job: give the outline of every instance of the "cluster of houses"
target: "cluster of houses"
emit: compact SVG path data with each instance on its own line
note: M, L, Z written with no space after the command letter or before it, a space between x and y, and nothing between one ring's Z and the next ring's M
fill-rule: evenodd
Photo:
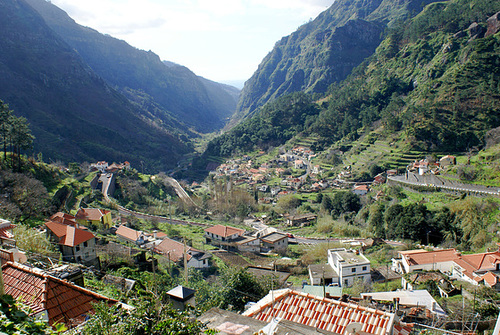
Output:
M445 155L437 161L432 162L427 159L423 159L419 161L415 161L407 166L407 171L412 172L418 173L419 175L432 174L439 174L441 170L447 167L452 165L456 165L456 157L451 155Z
M126 161L122 163L117 163L113 162L112 165L105 161L99 161L95 163L91 163L90 166L91 171L98 171L102 173L116 173L120 171L130 169L130 162Z
M450 278L468 282L474 285L484 285L500 291L500 243L499 250L489 252L473 254L463 254L454 249L450 249L434 250L430 251L426 250L420 250L398 251L401 257L397 259L392 259L392 268L396 271L402 274L410 274L419 271L438 271ZM403 276L403 287L407 285Z
M246 155L239 159L232 159L217 167L213 174L219 178L229 176L236 185L246 184L252 187L255 185L258 190L266 194L259 201L263 203L269 203L282 196L297 190L308 192L317 191L331 187L340 186L333 183L333 180L328 181L319 177L322 171L319 165L313 165L310 161L315 155L313 151L306 147L299 146L278 155L270 161L262 164L257 167L248 155ZM285 174L288 169L303 170L303 175L296 177ZM273 185L267 185L270 180L280 178L280 182Z
M272 252L282 254L286 252L288 247L288 235L283 233L278 232L273 228L266 228L251 234L246 232L244 229L220 225L216 225L205 229L204 238L205 236L206 243L226 250L233 251L263 253Z

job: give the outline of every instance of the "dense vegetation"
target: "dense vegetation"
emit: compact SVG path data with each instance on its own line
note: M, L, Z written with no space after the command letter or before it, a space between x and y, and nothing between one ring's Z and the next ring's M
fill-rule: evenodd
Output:
M253 115L264 104L284 95L297 91L325 93L330 84L344 80L354 68L373 53L381 41L385 26L392 26L394 22L414 15L421 11L423 6L434 0L405 0L401 1L383 0L340 0L334 2L331 7L322 13L315 19L303 25L290 35L285 37L278 41L273 49L263 60L254 74L245 84L238 106L238 110L234 117L234 121Z
M210 155L226 156L240 149L249 149L251 145L242 146L239 140L244 134L247 144L268 146L267 140L277 138L287 139L302 134L317 137L314 149L324 149L342 139L348 141L358 139L360 130L382 124L386 134L401 133L408 148L430 151L463 151L481 144L486 131L500 125L499 95L500 75L500 37L498 33L484 37L486 19L500 10L500 2L488 0L454 0L429 5L414 18L395 22L373 56L356 68L346 80L330 86L324 98L315 110L319 110L319 115L306 119L303 128L283 127L287 133L276 124L273 128L282 131L271 137L265 135L265 126L261 128L262 119L270 117L269 111L277 108L272 102L261 111L268 113L265 117L256 116L222 137L214 140L208 145ZM479 28L467 29L476 20ZM280 102L286 101L293 97L283 97ZM283 118L285 125L289 126L287 118ZM313 108L307 106L304 113Z
M266 105L259 114L252 118L243 122L229 132L216 138L209 143L204 155L211 155L223 157L239 152L251 151L256 147L264 149L275 146L279 146L308 127L313 121L319 112L318 108L305 93L298 92L280 98L273 102Z

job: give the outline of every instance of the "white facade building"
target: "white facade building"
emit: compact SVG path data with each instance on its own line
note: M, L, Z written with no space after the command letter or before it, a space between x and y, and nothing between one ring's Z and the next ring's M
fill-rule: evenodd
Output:
M336 249L328 249L328 263L339 276L339 282L340 286L351 286L357 278L366 282L371 282L370 265L370 261L363 255L356 250L350 250L343 248Z

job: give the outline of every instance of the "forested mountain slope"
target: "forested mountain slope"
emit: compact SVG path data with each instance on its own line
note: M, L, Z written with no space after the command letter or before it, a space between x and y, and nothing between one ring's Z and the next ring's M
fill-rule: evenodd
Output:
M83 59L96 73L117 89L149 111L150 115L146 115L156 121L162 126L181 128L185 131L191 127L200 132L211 132L222 128L226 121L235 111L238 95L233 87L228 93L228 87L204 79L197 76L187 68L173 63L164 64L157 55L150 51L139 50L131 46L124 41L116 39L108 35L104 35L90 28L78 25L63 11L45 0L25 0L40 13L50 27L62 37Z
M277 42L273 50L265 57L252 77L245 84L232 125L254 113L267 102L287 94L298 91L324 93L330 84L344 80L356 66L373 53L381 41L384 29L396 21L418 13L425 4L432 2L432 0L337 0L329 9L322 13L314 20L302 26L296 31Z
M140 117L141 111L94 73L76 52L48 27L42 17L24 1L5 0L0 2L0 99L9 104L15 112L27 118L36 137L34 153L42 152L46 158L78 161L105 159L111 161L130 161L136 165L143 161L150 167L165 168L174 164L175 158L188 151L187 146L170 134Z
M277 118L279 124L263 123L258 115L244 122L209 144L207 155L224 156L256 146L260 147L272 136L275 146L300 133L316 138L315 149L326 148L340 140L355 140L363 129L368 130L375 126L382 126L385 133L398 137L410 148L428 151L463 151L483 144L484 135L488 130L500 126L500 25L499 20L500 2L492 0L452 0L428 5L422 12L413 18L394 24L385 38L372 56L356 68L345 80L330 86L325 96L317 106L319 110L313 114L293 112L305 116L301 128L291 127L286 136L280 135L280 119L288 122L286 117ZM279 104L270 104L263 109L268 114L279 114L284 100L293 105L294 95L282 97ZM244 144L240 138L250 139Z

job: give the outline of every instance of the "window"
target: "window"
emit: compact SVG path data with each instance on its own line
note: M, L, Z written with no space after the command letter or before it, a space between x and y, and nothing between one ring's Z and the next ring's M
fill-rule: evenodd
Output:
M83 243L84 247L87 247L89 245L87 244L89 243L85 242Z
M352 273L354 273L356 272L356 268L352 268L351 272L352 270Z
M347 286L348 284L348 279L345 279L344 281L344 285Z
M368 270L367 269L367 266L363 266L362 269L364 271Z
M76 246L75 250L78 252L80 249L80 247L78 246Z

